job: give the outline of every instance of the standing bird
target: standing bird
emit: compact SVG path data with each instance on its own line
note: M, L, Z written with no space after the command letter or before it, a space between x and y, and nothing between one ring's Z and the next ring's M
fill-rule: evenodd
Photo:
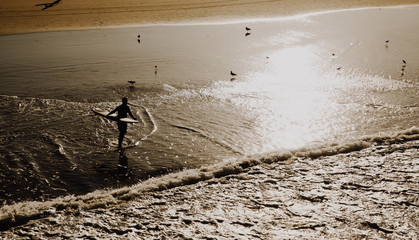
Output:
M405 75L405 71L406 65L407 64L405 60L402 60L403 64L401 74L403 77Z
M245 35L246 37L250 35L251 33L248 31L252 30L248 27L245 27L246 32L247 31Z
M237 74L231 71L230 72L231 76L236 76Z
M385 45L387 49L389 47L388 42L389 44L389 40L386 40L386 44Z
M155 74L157 74L157 66L155 66Z
M140 37L141 37L140 34L136 37L139 38L137 40L139 44L141 42Z
M133 81L129 81L127 82L131 84L132 85L128 88L134 89L135 88L134 84L137 82Z

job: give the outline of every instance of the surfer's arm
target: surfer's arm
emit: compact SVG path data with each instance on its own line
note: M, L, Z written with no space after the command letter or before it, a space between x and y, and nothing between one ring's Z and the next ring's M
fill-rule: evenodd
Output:
M107 114L106 116L108 116L114 113L119 109L117 108Z
M131 112L131 111L128 107L128 113L131 117L132 118L136 120L136 119Z

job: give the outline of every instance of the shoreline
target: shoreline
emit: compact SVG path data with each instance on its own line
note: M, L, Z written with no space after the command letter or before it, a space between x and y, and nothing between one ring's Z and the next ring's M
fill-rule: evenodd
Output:
M77 213L82 211L89 212L100 210L101 214L110 209L124 209L124 206L141 202L147 203L145 196L163 194L180 189L188 189L185 194L192 193L192 196L198 196L202 185L225 184L229 188L234 188L239 184L247 184L246 177L259 177L257 182L266 182L270 184L269 175L286 187L296 185L294 173L315 177L308 181L301 181L308 182L307 189L319 189L313 185L318 185L317 172L329 182L341 181L338 179L332 180L336 175L343 174L341 170L354 175L347 178L349 179L366 178L375 172L381 172L380 176L384 179L393 178L395 169L402 174L406 174L411 164L415 165L418 154L417 147L419 136L418 128L413 127L400 132L385 136L366 137L347 144L331 144L327 146L318 146L311 149L302 149L291 152L279 152L266 155L257 155L245 158L240 161L224 162L209 166L204 166L198 169L189 169L149 179L130 186L120 188L99 190L83 195L68 195L45 201L26 201L0 207L0 237L3 230L6 236L34 222L41 222L51 217ZM282 176L285 172L283 170L268 174L264 171L253 174L249 174L252 170L263 168L275 169L285 164L287 168L286 173L288 177ZM369 174L361 173L357 176L357 171L364 166L372 165L376 165L371 168L363 169L371 172ZM418 176L410 176L405 179L412 191L416 191L417 185L410 185L410 181ZM258 193L277 193L275 189L267 190L263 188L251 192ZM389 161L385 161L387 166L384 173L382 167L384 158L389 158ZM223 182L227 179L238 179L238 183ZM217 204L226 202L226 199L218 199ZM306 170L301 168L301 164L309 166ZM396 183L405 186L406 181L401 181ZM293 204L296 199L284 201ZM418 204L417 199L413 199L413 205ZM201 199L195 202L207 202ZM155 222L165 221L167 219L161 219ZM329 169L324 173L326 165ZM172 202L168 198L165 202ZM229 198L228 194L222 197ZM295 182L290 185L289 181Z
M326 12L361 8L392 7L415 5L419 4L418 0L383 1L379 0L366 3L353 2L341 3L329 0L318 3L308 3L304 1L259 1L255 3L243 0L229 2L207 1L200 0L196 1L185 0L175 5L171 5L169 0L147 1L127 1L123 3L114 0L104 3L97 1L86 3L80 0L69 2L63 1L57 5L43 11L30 0L24 0L17 3L0 3L0 35L20 34L27 33L73 30L99 29L113 27L184 24L223 23L232 23L249 21L256 21L268 19L278 19L298 15L312 14L318 12Z
M44 211L26 222L16 216L17 226L3 229L0 236L5 239L36 238L52 237L65 239L93 237L112 239L150 239L157 236L165 236L171 239L291 239L306 239L323 238L327 239L378 238L417 238L418 225L415 221L419 213L417 207L419 203L416 195L418 191L417 177L415 168L410 168L417 163L418 152L417 148L418 140L399 141L386 141L361 150L320 157L303 156L257 164L238 172L179 186L167 186L155 191L148 191L134 194L121 190L123 195L112 204L100 201L90 208L84 209L78 206L81 199L71 205L57 205Z

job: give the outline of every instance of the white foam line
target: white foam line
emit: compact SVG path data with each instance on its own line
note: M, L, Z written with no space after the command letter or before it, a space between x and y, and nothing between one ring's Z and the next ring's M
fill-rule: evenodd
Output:
M415 7L419 7L419 4L405 4L399 5L395 4L397 5L383 6L352 7L343 9L325 10L318 10L311 12L301 13L297 13L289 15L285 15L273 17L245 17L233 19L212 20L210 19L198 19L194 21L163 22L132 24L113 25L102 27L105 28L120 28L143 27L156 27L179 26L199 26L222 25L227 25L248 23L271 22L283 21L300 19L310 17L326 14L343 12L358 11L366 10L383 9L398 9Z
M153 124L153 130L148 134L144 136L141 140L142 141L146 140L147 138L156 132L158 128L157 129L157 125L152 115L146 107L142 106L149 117L151 121Z
M316 158L357 151L367 148L374 144L392 144L401 141L406 141L419 140L419 128L414 127L391 135L366 137L352 142L340 144L330 144L313 148L296 150L292 152L274 153L269 155L253 156L246 157L245 159L225 162L220 162L214 165L204 166L198 169L189 169L149 179L132 186L111 190L97 190L88 194L79 196L70 195L61 197L43 202L21 202L0 207L0 230L5 230L11 227L24 224L30 220L37 219L53 215L56 211L69 210L73 209L74 211L84 209L107 208L111 206L134 200L140 197L146 192L158 191L175 187L192 184L202 181L240 173L253 166L261 164L268 164L276 162L287 161L295 157L305 157ZM155 132L157 128L156 126L149 135Z

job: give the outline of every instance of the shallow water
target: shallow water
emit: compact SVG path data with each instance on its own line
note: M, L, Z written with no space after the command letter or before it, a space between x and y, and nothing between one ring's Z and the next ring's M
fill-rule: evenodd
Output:
M18 202L24 200L47 199L60 195L88 193L96 189L134 184L151 176L243 157L340 142L350 142L367 135L375 136L393 133L416 126L419 115L419 47L416 43L419 38L419 7L369 9L321 14L289 19L231 24L154 26L0 36L0 76L1 82L0 113L0 170L0 199L7 203ZM110 141L116 139L118 133L115 123L93 115L91 109L97 107L110 110L117 106L123 96L128 96L133 113L141 119L141 123L129 126L127 137L138 145L120 153L108 145ZM230 71L239 74L232 79ZM253 29L246 33L245 25ZM137 81L130 87L129 80Z

